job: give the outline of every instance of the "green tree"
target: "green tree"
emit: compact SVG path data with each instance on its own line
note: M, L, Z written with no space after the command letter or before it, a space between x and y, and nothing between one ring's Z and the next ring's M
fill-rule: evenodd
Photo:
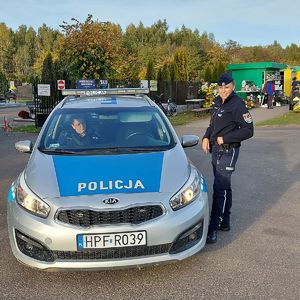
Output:
M152 80L156 78L155 73L155 71L152 59L151 58L148 62L147 66L146 75L146 79L148 80Z
M185 49L180 49L176 51L174 55L173 70L173 80L180 81L186 81L190 78L188 78L189 74L188 65L188 61L186 53L184 50Z
M16 51L14 54L14 66L17 78L22 81L31 81L34 77L33 67L36 57L36 33L32 27L27 28L25 25L21 25L15 34L15 39Z
M205 81L210 82L212 81L212 74L211 69L208 65L205 69L205 73L204 77Z
M41 77L42 82L45 83L49 83L55 79L54 71L55 67L54 67L51 53L48 53L44 60L43 65Z
M0 94L4 94L7 90L8 88L8 84L5 76L1 71L0 73Z
M0 23L0 70L6 78L11 80L14 79L14 72L13 55L15 51L14 43L13 38L14 40L14 34L12 30L7 27L4 23Z

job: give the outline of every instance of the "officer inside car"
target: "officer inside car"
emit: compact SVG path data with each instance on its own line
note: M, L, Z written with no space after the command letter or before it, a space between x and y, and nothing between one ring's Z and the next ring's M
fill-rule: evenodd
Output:
M73 116L71 122L70 127L63 131L60 135L58 139L58 143L64 147L77 147L75 148L81 147L85 148L92 145L99 140L100 140L99 136L93 131L87 129L87 125L86 122L83 117L79 116Z
M223 73L218 80L218 89L219 95L214 99L210 122L209 126L204 135L202 141L202 148L205 153L211 152L212 156L212 163L214 176L213 193L213 202L207 239L207 243L213 243L217 242L217 230L226 231L230 231L230 213L232 202L231 175L235 171L235 167L239 154L240 147L242 141L253 137L253 123L252 118L243 101L235 92L235 84L233 79L229 73Z

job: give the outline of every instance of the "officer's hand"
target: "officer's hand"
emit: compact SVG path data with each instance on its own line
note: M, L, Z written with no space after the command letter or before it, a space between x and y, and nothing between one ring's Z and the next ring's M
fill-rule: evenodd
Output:
M204 138L202 141L202 147L203 151L207 154L209 152L210 148L210 143L208 138Z
M217 137L217 144L220 145L224 144L224 142L223 137Z

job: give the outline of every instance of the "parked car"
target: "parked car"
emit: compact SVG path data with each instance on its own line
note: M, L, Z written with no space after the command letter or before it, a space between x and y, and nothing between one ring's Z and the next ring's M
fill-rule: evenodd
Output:
M183 148L197 145L199 138L194 135L183 135L180 139L166 116L156 104L145 95L137 95L146 89L129 89L134 95L119 95L117 89L102 91L105 95L77 97L70 96L61 101L52 112L46 121L34 145L29 141L16 142L16 149L22 152L31 153L27 166L12 184L8 196L7 219L10 242L13 253L19 261L32 267L48 270L94 270L137 266L182 260L195 254L205 246L208 226L209 210L206 185L204 177L188 159Z

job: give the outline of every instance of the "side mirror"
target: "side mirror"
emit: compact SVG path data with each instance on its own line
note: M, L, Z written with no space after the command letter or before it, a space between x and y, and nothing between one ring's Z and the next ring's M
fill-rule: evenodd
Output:
M191 147L197 145L199 141L199 137L195 135L183 135L181 141L181 143L184 148L189 147Z
M31 153L33 148L33 145L31 141L30 140L26 140L24 141L20 141L16 143L15 142L15 147L19 152L24 153Z

